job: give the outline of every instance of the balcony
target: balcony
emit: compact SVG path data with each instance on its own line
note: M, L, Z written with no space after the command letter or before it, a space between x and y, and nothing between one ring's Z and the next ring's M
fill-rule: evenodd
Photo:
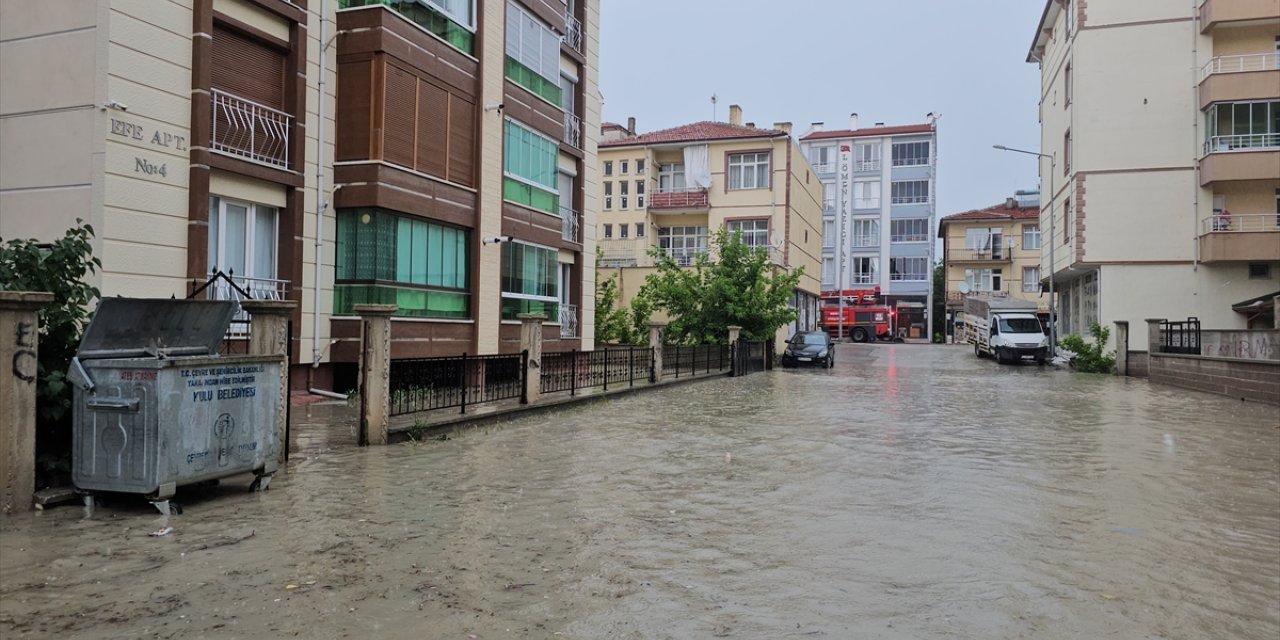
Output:
M823 200L823 213L829 215L836 213L836 200Z
M972 248L951 248L947 250L946 259L948 264L971 263L1011 263L1013 247L1012 242L1001 247L987 247L978 249Z
M283 300L287 298L290 281L276 279L247 277L215 271L209 274L209 279L203 290L204 298L210 300L233 300L238 302L245 299L264 300ZM249 314L240 308L237 303L237 310L228 329L228 337L247 337L249 330Z
M559 306L559 310L560 338L574 338L578 337L578 309L577 305L573 305L562 302Z
M1206 155L1200 161L1201 186L1206 186L1215 182L1233 180L1272 180L1280 178L1280 133L1246 135L1212 136L1205 144L1204 151Z
M583 53L583 35L581 22L576 18L566 12L565 21L565 29L564 42L579 53Z
M1280 85L1280 53L1269 52L1254 54L1215 57L1201 68L1200 106L1202 110L1215 103L1245 101L1274 98Z
M811 163L813 171L818 174L827 174L834 173L836 169L836 164L832 162L826 162L824 163L815 161Z
M600 267L623 267L652 266L652 258L647 254L650 247L646 239L600 239L597 243L600 254Z
M242 158L249 161L282 169L288 169L290 140L293 116L278 110L215 89L211 91L213 111L210 150Z
M560 206L560 215L562 219L562 237L565 241L579 243L580 213L570 207Z
M709 201L707 189L695 187L654 191L648 194L648 209L657 213L681 213L693 211L709 211Z
M1211 216L1200 221L1200 235L1199 240L1200 260L1206 263L1228 261L1271 261L1280 260L1280 214L1256 214L1234 215L1229 214Z
M579 117L570 112L564 112L564 132L563 141L577 149L582 149L582 122Z
M1200 7L1201 32L1206 33L1219 24L1227 22L1257 21L1267 21L1274 22L1276 18L1275 0L1205 0Z

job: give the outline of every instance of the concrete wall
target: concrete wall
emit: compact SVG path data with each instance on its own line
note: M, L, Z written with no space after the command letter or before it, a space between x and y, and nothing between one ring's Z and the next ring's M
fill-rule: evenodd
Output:
M583 80L585 100L583 122L584 129L583 144L584 157L583 168L584 202L582 222L582 259L587 263L582 270L583 275L581 312L582 320L580 330L582 350L594 349L594 326L596 273L593 268L596 252L596 221L599 211L598 186L600 168L596 160L602 117L602 100L598 89L600 72L599 56L600 48L600 0L586 0L584 8L584 39L586 50L586 61Z
M1271 360L1280 361L1280 330L1201 330L1201 354L1207 356L1259 360Z
M1233 397L1246 401L1280 405L1280 361L1264 361L1184 355L1152 353L1150 357L1150 378L1153 382Z

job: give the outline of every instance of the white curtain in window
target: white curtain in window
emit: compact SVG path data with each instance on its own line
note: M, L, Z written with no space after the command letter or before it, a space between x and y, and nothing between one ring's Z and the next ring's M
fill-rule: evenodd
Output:
M710 188L711 178L709 167L709 145L691 145L684 147L684 158L686 185L692 188Z

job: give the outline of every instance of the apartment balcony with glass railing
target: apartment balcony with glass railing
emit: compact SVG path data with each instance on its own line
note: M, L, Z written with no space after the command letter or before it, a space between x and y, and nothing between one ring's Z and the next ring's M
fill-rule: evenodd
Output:
M1280 52L1271 51L1252 54L1221 56L1215 57L1201 67L1199 91L1201 110L1209 109L1211 105L1223 103L1274 100L1280 93Z
M212 151L234 156L253 162L283 169L289 168L289 153L293 116L281 111L214 88L211 92L212 98L212 119L210 147Z
M811 163L813 171L817 174L828 174L836 172L836 164L833 162L819 162L815 161Z
M1200 260L1204 262L1235 261L1272 261L1280 259L1280 213L1252 214L1233 214L1224 212L1200 219L1199 238Z

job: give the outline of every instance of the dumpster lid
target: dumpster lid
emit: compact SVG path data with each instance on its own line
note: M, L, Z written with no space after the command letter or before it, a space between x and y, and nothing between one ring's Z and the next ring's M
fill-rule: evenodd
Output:
M100 302L84 334L77 353L80 359L101 358L188 356L216 354L236 311L236 303L232 301L128 298L104 298Z

